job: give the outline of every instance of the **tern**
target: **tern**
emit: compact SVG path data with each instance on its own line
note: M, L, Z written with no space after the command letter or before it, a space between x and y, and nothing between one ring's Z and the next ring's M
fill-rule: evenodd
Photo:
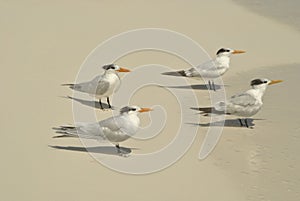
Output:
M90 81L76 84L64 84L61 86L68 86L72 89L76 91L83 92L95 97L99 100L99 103L102 110L103 108L101 98L106 97L109 108L112 108L110 103L109 96L113 94L119 87L121 83L121 80L117 72L130 72L130 70L117 66L119 65L113 64L109 64L102 67L105 70L103 74L95 77L95 78Z
M117 149L118 153L122 154L122 151L119 145L119 143L124 141L136 134L138 130L140 124L140 120L138 116L139 113L152 111L152 108L141 108L137 106L127 106L120 109L120 114L98 122L90 123L79 123L74 126L61 126L58 128L54 128L56 131L56 133L63 134L63 136L55 136L55 138L62 137L77 137L89 139L93 139L101 141L108 141L114 144Z
M240 117L251 117L252 116L259 112L263 104L262 98L266 90L268 85L270 85L282 82L282 80L271 80L264 78L262 79L253 79L250 84L252 88L243 93L240 93L233 96L228 100L224 102L224 101L217 102L213 107L199 108L199 110L203 112L201 113L206 115L210 113L221 114L235 115ZM250 127L249 126L246 118L244 120L246 127ZM242 121L239 117L240 126L244 126Z
M198 79L203 78L209 78L210 80L208 81L209 89L216 90L215 85L213 79L222 76L229 68L230 60L230 56L233 54L238 54L245 53L245 51L241 50L235 50L228 48L222 48L218 50L216 54L216 58L208 61L192 68L175 72L167 72L162 74L167 75L171 75L187 77Z

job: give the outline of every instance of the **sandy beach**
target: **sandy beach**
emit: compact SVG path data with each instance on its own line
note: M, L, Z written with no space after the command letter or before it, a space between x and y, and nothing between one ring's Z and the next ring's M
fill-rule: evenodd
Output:
M1 110L1 186L0 200L112 200L143 200L147 201L184 200L196 201L201 200L244 201L298 201L300 196L300 132L298 80L300 71L300 59L299 55L300 37L298 25L279 16L273 17L276 10L253 9L249 4L230 0L192 1L112 1L104 0L72 1L68 0L43 2L32 0L22 1L10 1L0 0L1 56L0 64L2 70L0 82L2 87ZM264 97L264 105L261 111L253 117L254 129L250 129L233 126L225 126L220 140L213 152L204 160L198 160L199 151L209 126L209 118L202 117L195 141L183 157L170 167L155 173L143 175L131 175L117 172L105 167L93 158L84 149L76 150L56 149L49 146L74 147L83 147L79 139L54 139L53 127L65 124L73 124L72 101L62 97L72 95L72 91L59 85L63 83L74 82L81 65L87 56L98 44L115 35L129 30L148 27L169 29L184 34L198 43L213 57L217 48L226 47L247 50L246 54L232 57L230 70L223 76L227 96L249 89L250 79L257 78L283 79L283 83L269 87ZM132 151L138 154L151 152L161 148L172 139L180 121L177 101L165 90L154 86L138 91L131 100L132 104L150 105L158 102L165 110L168 117L166 125L158 136L149 140L130 139L121 145L140 148ZM142 51L125 56L115 61L120 65L133 69L138 66L155 63L171 67L175 70L189 67L187 63L175 56L155 51ZM207 90L194 89L199 105L210 106L209 94ZM97 111L97 118L101 120L111 116L111 111ZM151 116L146 115L142 117L142 125L149 124ZM190 84L203 84L202 81L187 79ZM197 115L197 111L191 111L192 115Z

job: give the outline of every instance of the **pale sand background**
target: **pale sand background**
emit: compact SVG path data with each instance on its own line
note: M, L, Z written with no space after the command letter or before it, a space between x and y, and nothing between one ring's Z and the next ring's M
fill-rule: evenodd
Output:
M236 201L249 200L295 201L299 199L300 180L299 135L300 131L298 82L300 57L299 58L300 35L294 28L256 14L227 0L202 2L196 1L185 2L181 1L95 1L53 1L43 2L30 0L24 1L2 1L0 6L1 46L1 85L3 93L1 100L1 191L0 196L1 200L210 200ZM85 153L51 149L47 145L81 146L78 139L52 139L54 132L50 129L54 126L72 122L71 101L58 97L71 94L70 90L59 87L61 83L70 82L74 80L80 65L91 50L104 40L120 32L143 27L158 27L170 29L187 35L199 43L212 55L219 46L224 46L248 50L247 54L233 57L231 70L223 77L227 86L228 95L248 88L250 78L262 76L275 79L284 79L285 83L268 88L263 109L255 118L264 120L255 120L255 129L225 128L221 140L212 154L204 162L196 159L207 128L201 127L193 145L183 158L171 167L158 173L142 176L132 176L114 172L102 166ZM134 66L155 62L178 68L184 66L184 62L168 55L162 55L158 53L145 52L131 55L118 61L119 65ZM140 142L131 140L123 144L128 146L141 147L151 151L151 146L157 146L158 141ZM207 92L197 90L200 105L208 105L209 101ZM168 127L162 133L168 140L172 135L172 127ZM137 94L140 103L157 99L147 95L140 99ZM111 113L106 112L100 115L103 119ZM177 123L174 117L168 124Z
M298 29L299 32L300 28L300 17L299 12L300 2L297 0L280 1L268 0L261 1L257 0L232 0L235 2L241 5L245 5L247 9L254 11L263 16L273 18L287 24L289 24L293 26Z

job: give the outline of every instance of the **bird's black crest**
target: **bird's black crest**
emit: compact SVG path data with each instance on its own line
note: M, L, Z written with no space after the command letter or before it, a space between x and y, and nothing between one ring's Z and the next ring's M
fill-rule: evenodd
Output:
M106 64L108 65L104 65L102 68L105 70L111 69L115 69L114 64Z
M222 48L218 50L216 54L217 55L224 52L230 52L230 50L228 49Z
M252 80L250 85L252 86L257 85L263 84L268 82L267 81L260 79L255 79L253 80Z
M121 115L123 113L125 113L130 111L134 111L137 109L132 107L126 106L122 108L120 110Z

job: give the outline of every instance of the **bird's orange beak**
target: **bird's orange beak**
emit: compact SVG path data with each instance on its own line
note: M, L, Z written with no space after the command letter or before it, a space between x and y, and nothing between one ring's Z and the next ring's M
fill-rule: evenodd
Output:
M124 68L121 67L119 70L116 71L120 72L132 72L128 69Z
M142 108L137 112L142 112L140 113L144 112L148 112L154 110L150 108Z
M235 50L234 49L233 54L238 54L245 53L247 51L239 50Z
M283 82L283 80L271 80L271 82L267 85L270 85L278 83Z

